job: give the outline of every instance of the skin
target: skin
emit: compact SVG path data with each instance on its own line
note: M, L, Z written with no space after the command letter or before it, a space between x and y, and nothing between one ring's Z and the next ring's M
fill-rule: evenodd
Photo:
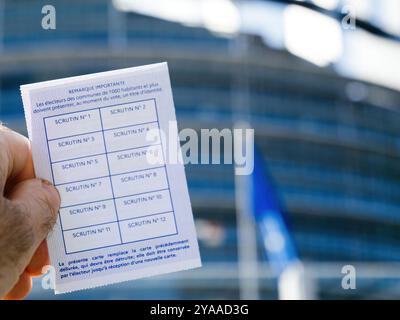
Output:
M46 240L45 240L55 223L60 203L60 198L56 189L47 181L35 178L32 159L32 155L28 139L6 128L0 124L0 299L22 299L28 295L32 287L32 277L43 275L43 267L50 264Z

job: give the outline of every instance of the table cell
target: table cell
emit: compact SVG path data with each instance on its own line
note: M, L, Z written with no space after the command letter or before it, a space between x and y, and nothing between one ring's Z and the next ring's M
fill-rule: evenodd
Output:
M161 168L153 169L118 175L112 177L113 188L115 197L122 197L142 193L152 192L153 191L167 189L168 187L165 168L163 167Z
M105 176L109 175L108 167L107 158L105 154L100 155L59 162L52 164L54 180L56 185L66 183L88 179L92 179L101 176Z
M49 141L49 147L51 159L52 162L61 161L83 157L90 156L98 154L105 153L104 142L102 132L97 132L99 133L94 133L70 137Z
M102 130L100 115L98 109L95 110L83 111L51 117L46 118L45 120L47 136L47 140L55 139L68 136L72 131L76 134L83 134Z
M103 201L95 202L87 204L64 208L60 209L60 215L62 223L63 230L78 228L98 224L113 222L115 222L117 219L114 202L113 200Z
M151 145L160 144L160 138L158 124L157 122L154 123L134 126L123 128L104 131L105 140L108 153L109 152L119 151L123 150Z
M157 116L156 111L155 100L151 99L153 100L148 100L139 102L135 102L121 105L104 108L101 109L102 120L104 129L109 129L149 122L157 121Z
M135 170L143 170L151 168L158 167L164 165L163 154L162 149L160 144L155 146L150 146L142 148L138 148L122 151L111 153L108 154L108 158L110 167L111 174L121 174L125 172L129 172Z
M122 240L125 243L155 238L164 236L177 234L177 231L174 217L173 212L168 213L140 218L122 221L119 222L121 232Z
M93 249L109 246L116 245L121 243L120 237L119 228L117 223L109 223L111 224L106 224L71 230L65 231L63 232L65 244L66 249L67 253L71 253Z
M118 213L118 216L120 220L140 217L148 215L156 214L171 211L173 210L172 207L169 190L168 189L162 191L152 192L144 194L116 199L116 205Z
M112 189L109 176L104 178L101 178L72 183L60 185L57 186L58 191L59 190L62 201L61 202L61 207L73 206L81 204L93 202L103 200L112 199L113 197ZM77 199L79 201L77 204Z

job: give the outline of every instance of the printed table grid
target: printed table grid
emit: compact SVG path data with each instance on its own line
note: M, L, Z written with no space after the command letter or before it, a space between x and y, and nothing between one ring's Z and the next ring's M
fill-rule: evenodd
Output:
M95 250L153 239L161 238L178 234L175 212L171 194L168 174L161 137L160 138L160 143L131 148L125 148L120 150L108 151L105 136L105 131L124 129L132 127L156 123L160 132L160 126L156 101L155 99L148 99L144 100L134 101L126 103L94 108L61 114L56 115L43 118L45 133L53 184L57 186L105 178L109 179L112 194L112 198L107 197L94 201L60 207L59 217L62 234L65 253L70 254ZM163 165L161 166L151 167L139 170L123 172L116 174L111 174L109 159L109 154L127 151L155 146L160 146L162 155ZM73 158L56 161L52 160L49 142L57 140L93 134L94 133L101 133L104 146L104 152ZM53 165L58 163L77 160L78 159L91 158L105 155L108 173L106 176L100 175L93 178L56 184ZM112 177L121 175L158 169L164 168L165 177L167 185L165 189L157 189L139 193L134 193L120 197L115 197L114 187ZM76 207L103 202L112 200L115 214L115 220L111 220L107 222L80 226L76 228L64 228L60 211L65 208ZM120 242L115 244L98 246L94 246L88 249L76 251L68 251L66 242L65 233L69 231L83 229L105 225L113 225L117 223ZM171 210L157 213L146 214L131 218L127 218L121 219L119 216L116 201L117 199L133 197L145 194L157 193L162 191L168 191ZM76 134L49 139L49 134L46 120L51 118L88 112L98 110L101 130ZM105 129L102 110L120 106L136 104L153 100L156 119L153 121ZM127 221L168 214L172 214L174 229L174 233L164 234L150 238L148 237L131 241L123 241L121 229L121 222Z

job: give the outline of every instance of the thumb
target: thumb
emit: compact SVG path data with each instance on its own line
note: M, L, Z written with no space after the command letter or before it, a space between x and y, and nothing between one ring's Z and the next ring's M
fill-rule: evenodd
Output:
M21 210L23 210L29 220L29 224L33 233L34 239L34 247L37 248L42 241L46 238L48 233L55 224L60 204L60 197L56 188L48 181L40 179L31 179L18 183L13 189L7 198L15 205L19 206Z
M45 238L55 223L60 203L60 198L57 189L48 182L40 179L31 179L18 183L6 196L6 198L0 198L0 223L0 247L2 254L0 261L1 261L2 272L8 274L5 280L5 283L0 286L0 297L7 292L6 288L12 288L29 263L36 250L40 244ZM1 243L7 244L1 248Z
M14 214L18 213L24 216L23 223L26 225L20 227L26 230L25 237L20 237L20 241L19 245L26 248L23 261L21 261L24 269L28 264L35 251L43 240L46 238L49 232L55 224L60 204L60 197L56 188L49 181L38 179L31 179L18 183L6 197L10 200L8 211L16 211Z

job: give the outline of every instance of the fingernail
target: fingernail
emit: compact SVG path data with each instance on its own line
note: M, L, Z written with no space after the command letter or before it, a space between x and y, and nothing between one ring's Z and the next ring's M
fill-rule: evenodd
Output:
M42 184L42 186L47 192L49 196L49 199L50 203L55 210L56 212L59 208L61 200L59 192L55 186L50 182L49 181L44 179L40 179Z

